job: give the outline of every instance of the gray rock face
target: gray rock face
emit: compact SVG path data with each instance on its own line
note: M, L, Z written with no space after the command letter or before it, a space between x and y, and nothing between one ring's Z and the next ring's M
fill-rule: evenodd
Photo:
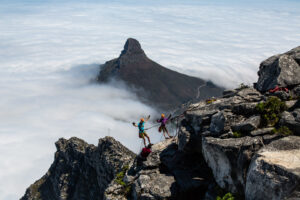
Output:
M121 186L115 181L113 181L106 190L105 197L106 200L125 199L132 199L136 200L145 199L169 199L175 195L177 185L174 177L169 170L162 171L161 169L162 163L161 154L168 146L173 144L173 140L169 139L159 143L152 146L152 152L145 161L141 162L139 161L140 157L137 157L126 174L123 179L130 188L131 186L131 191L126 198L123 193L118 191L114 193L115 189ZM169 153L173 154L174 152L172 149Z
M268 128L264 128L256 130L251 131L250 135L255 137L256 136L260 136L264 135L271 134L271 133L274 128L270 127Z
M256 87L259 91L264 92L274 88L277 85L281 87L288 87L298 85L300 84L300 80L299 51L299 47L298 47L288 52L280 55L273 56L262 62L258 74L259 78Z
M200 154L194 153L186 153L178 150L178 147L174 139L169 139L152 146L152 152L147 159L142 162L137 159L131 166L124 178L124 182L131 187L131 191L127 199L202 199L208 187L213 181L211 172ZM124 199L124 196L120 195L120 193L114 193L119 186L114 180L106 190L105 197L106 200L111 199Z
M299 85L295 87L292 91L294 97L300 97L300 85Z
M251 87L247 87L249 88L243 88L245 89L238 90L237 95L238 96L242 98L242 99L248 103L251 102L255 102L260 101L262 100L262 96L260 92L255 89Z
M254 138L248 137L225 139L214 138L210 137L207 137L203 139L202 147L203 155L208 165L212 170L215 180L221 188L223 188L233 193L239 193L243 195L244 187L245 189L247 170L253 154L260 149L263 144L262 138L258 137Z
M90 145L83 141L77 138L72 138L68 140L64 139L63 138L56 142L57 151L55 154L55 159L48 172L39 180L34 183L27 189L25 195L20 199L25 200L41 199L45 200L94 199L103 199L103 195L105 190L109 184L114 178L115 174L125 165L129 164L133 159L135 155L121 144L110 137L106 137L99 140L98 146Z
M217 136L221 134L224 130L225 122L225 117L223 112L218 112L218 113L212 116L212 118L210 126L210 130L212 134Z
M291 199L300 199L300 187L299 189L300 181L300 137L291 136L274 141L262 149L256 154L252 160L251 164L248 171L245 195L246 200L263 200L268 199L272 200Z
M141 199L166 199L170 198L174 196L176 184L175 177L171 174L169 170L161 171L160 168L162 165L161 155L162 151L166 149L170 145L174 142L170 139L157 144L152 146L152 153L148 156L147 160L143 162L140 166L142 168L138 169L140 165L135 165L131 166L137 170L135 173L131 174L129 180L134 180L133 185L132 198L136 200ZM174 152L171 149L171 156Z
M233 105L232 112L235 114L239 115L250 116L254 114L255 114L256 110L255 111L257 103L258 102L254 102L252 103L244 103L238 104L234 106Z
M295 134L300 135L300 109L298 108L291 112L286 112L288 111L283 112L280 122L281 126L286 126L295 133Z
M241 123L237 124L238 125L233 125L232 128L233 131L237 131L245 133L248 133L256 129L257 129L260 124L261 117L259 116L253 116L249 118Z
M174 177L169 175L163 174L158 171L154 170L152 170L145 172L143 170L133 185L133 199L147 200L150 199L156 200L157 199L166 199L171 198L172 194L171 193L171 188L175 181Z
M181 127L179 131L178 138L179 142L178 140L178 149L181 151L187 151L189 150L188 145L191 140L191 133L187 131L185 127Z
M289 92L281 91L277 91L268 95L272 96L276 96L282 100L286 101L287 100L290 98L290 93Z

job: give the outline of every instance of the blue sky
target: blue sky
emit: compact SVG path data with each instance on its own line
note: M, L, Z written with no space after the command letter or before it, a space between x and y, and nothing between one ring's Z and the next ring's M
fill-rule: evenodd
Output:
M242 83L251 84L256 81L259 63L270 56L283 52L300 45L300 4L296 1L172 1L150 0L128 1L44 1L1 1L0 8L0 96L0 160L0 199L8 200L20 198L28 186L45 173L52 162L55 149L54 142L60 137L76 136L96 145L98 139L109 133L135 152L140 148L140 142L136 135L137 130L129 123L147 114L158 116L160 112L139 102L136 96L127 90L126 86L114 83L104 86L89 83L97 75L98 65L119 55L127 38L133 37L139 40L148 57L168 68L212 81L228 88L233 88ZM154 141L159 141L161 136L153 129L150 134Z

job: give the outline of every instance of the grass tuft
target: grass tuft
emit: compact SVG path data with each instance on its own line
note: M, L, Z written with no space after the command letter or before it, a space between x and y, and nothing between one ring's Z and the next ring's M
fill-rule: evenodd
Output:
M237 131L238 132L233 132L233 137L238 138L242 137L243 135L241 132Z
M234 200L235 199L233 195L230 193L226 193L223 197L217 196L216 200Z
M286 136L293 135L293 133L288 127L284 126L280 127L278 129L274 128L272 131L273 134L280 134Z

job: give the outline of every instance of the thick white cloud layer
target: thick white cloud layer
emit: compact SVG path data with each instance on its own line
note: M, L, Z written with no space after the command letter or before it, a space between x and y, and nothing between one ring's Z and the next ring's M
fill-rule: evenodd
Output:
M212 80L218 84L227 87L234 87L242 82L250 84L257 79L256 73L260 62L271 55L286 51L300 44L300 4L295 1L284 0L280 1L181 1L103 1L45 1L41 3L21 1L3 1L0 5L0 158L0 200L18 199L29 185L44 174L52 162L55 149L54 143L60 137L76 136L96 145L99 138L109 134L136 152L140 146L140 141L137 137L137 130L129 123L147 114L157 115L155 110L139 102L134 94L129 92L124 85L99 85L89 82L97 74L98 64L118 56L127 37L138 38L148 56L166 67L202 78ZM155 142L161 138L154 129L149 132Z

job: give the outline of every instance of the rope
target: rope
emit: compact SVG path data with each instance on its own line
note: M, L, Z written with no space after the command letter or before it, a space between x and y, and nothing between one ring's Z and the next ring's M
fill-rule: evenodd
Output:
M143 130L148 130L158 126L161 124L157 124L155 125L154 125L148 128L147 128Z

